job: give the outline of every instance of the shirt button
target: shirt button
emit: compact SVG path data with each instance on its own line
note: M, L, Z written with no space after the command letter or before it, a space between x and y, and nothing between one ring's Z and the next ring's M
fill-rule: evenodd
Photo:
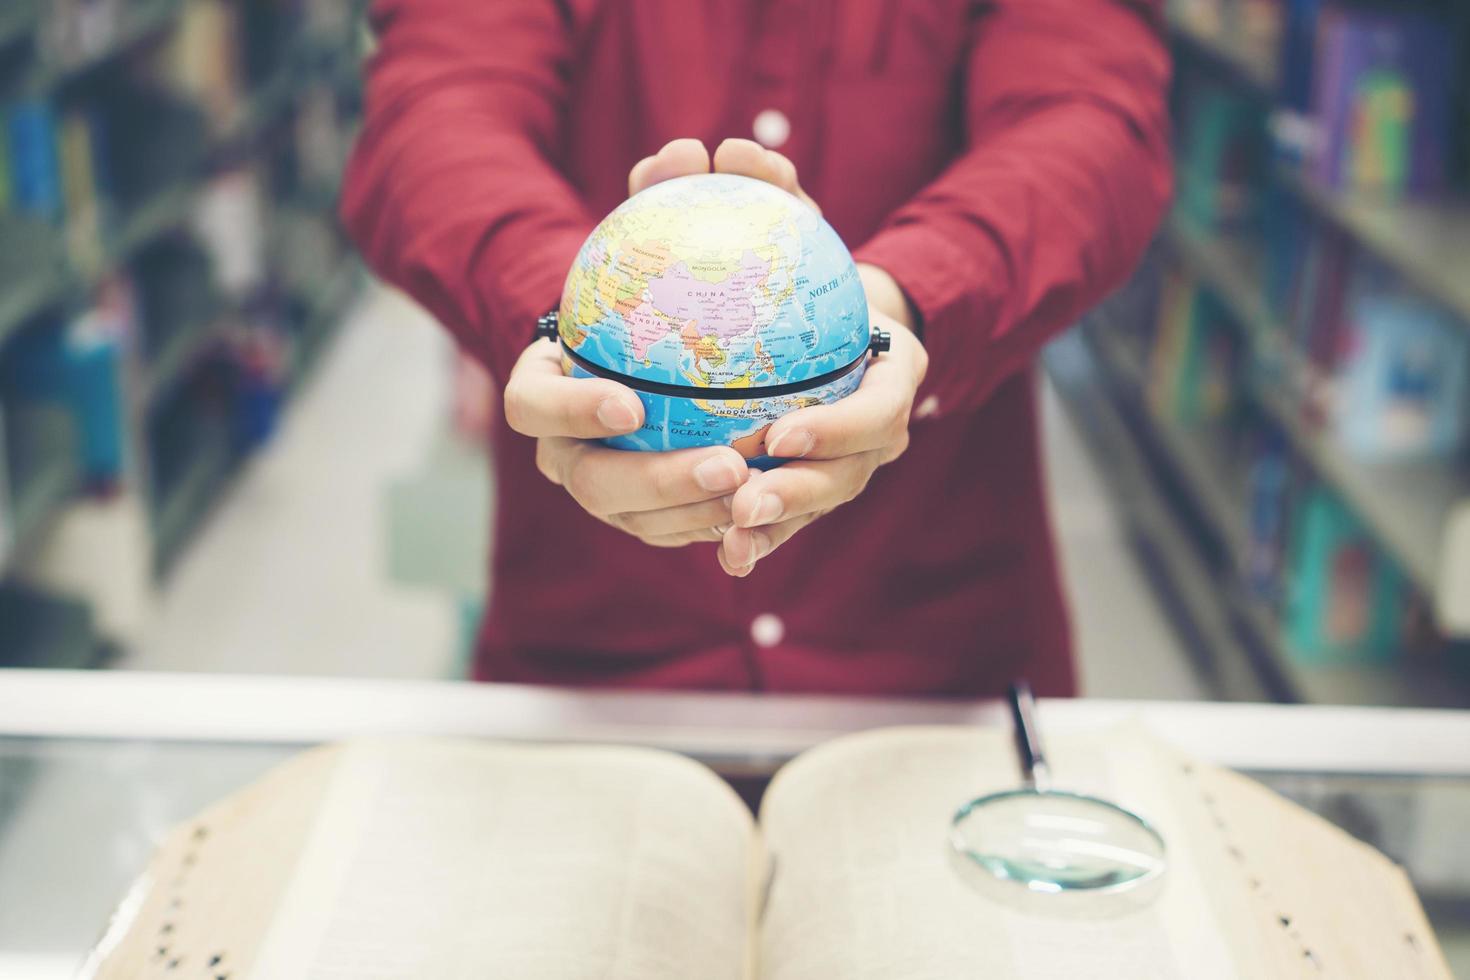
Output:
M778 616L768 613L756 616L750 625L750 633L754 642L761 647L772 647L780 643L784 636L785 631L784 624Z
M791 130L789 118L778 109L765 109L756 115L753 121L752 130L757 141L768 148L775 149L785 144L789 138Z
M939 409L939 401L937 396L931 394L924 399L916 409L915 414L917 418L925 418L930 417L938 413Z

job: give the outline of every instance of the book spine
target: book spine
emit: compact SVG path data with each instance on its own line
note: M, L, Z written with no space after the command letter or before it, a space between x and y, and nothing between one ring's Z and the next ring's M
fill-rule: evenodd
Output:
M18 211L48 222L59 222L62 216L63 204L58 158L55 118L50 106L39 100L19 104L10 109L7 131L11 162L13 200Z

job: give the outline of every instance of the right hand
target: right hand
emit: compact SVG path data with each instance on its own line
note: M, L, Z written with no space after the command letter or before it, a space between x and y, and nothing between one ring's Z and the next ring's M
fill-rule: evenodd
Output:
M632 390L612 380L564 377L557 344L542 338L526 349L511 374L504 393L504 414L511 429L537 439L536 463L543 475L566 490L583 509L600 520L655 546L675 547L696 542L718 542L730 525L733 492L750 478L745 460L731 447L718 447L659 452L641 452L612 449L589 440L635 432L643 423L643 406Z
M652 453L616 450L588 441L636 431L644 422L643 406L632 389L607 379L564 377L557 344L544 338L530 345L511 372L504 394L504 415L512 430L537 439L536 465L550 481L566 489L577 503L591 515L650 544L665 547L719 541L732 524L731 503L734 492L749 479L750 472L740 453L726 446ZM709 172L711 158L698 139L675 140L634 167L629 179L630 194L670 177Z

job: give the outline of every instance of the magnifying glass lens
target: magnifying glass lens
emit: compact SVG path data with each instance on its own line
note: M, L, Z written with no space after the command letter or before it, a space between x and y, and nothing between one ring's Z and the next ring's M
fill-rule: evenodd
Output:
M1018 882L1033 891L1052 892L1116 889L1159 875L1165 867L1164 846L1157 832L1133 814L1103 800L1060 792L1017 791L974 801L956 816L952 829L954 847L997 878Z

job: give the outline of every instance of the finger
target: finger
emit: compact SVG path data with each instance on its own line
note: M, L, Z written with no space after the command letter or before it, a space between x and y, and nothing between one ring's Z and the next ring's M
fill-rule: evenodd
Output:
M730 510L733 494L714 499L664 509L616 514L612 515L612 523L635 536L646 539L685 534L692 532L706 532L716 527L723 528L733 523Z
M793 162L782 154L765 148L752 140L731 138L725 140L718 146L714 155L714 170L718 172L742 175L765 181L780 187L796 196L819 213L820 209L799 185L797 170Z
M553 343L538 341L524 352L512 372L505 388L503 402L507 424L515 431L533 437L599 438L635 432L644 422L643 406L633 391L611 380L565 377Z
M923 349L912 335L893 323L891 334L895 339L890 351L871 361L857 390L838 402L799 409L775 422L767 434L766 447L768 454L782 458L830 459L872 450L886 450L890 452L900 443L904 444L914 397L923 368L917 362Z
M716 528L706 528L679 534L646 538L641 539L646 543L655 547L670 548L682 547L693 543L712 543L721 541L723 537L723 531Z
M611 449L583 441L574 453L559 454L560 482L583 508L596 516L621 515L681 506L733 494L749 477L749 469L740 454L728 447L650 453Z
M852 499L860 493L881 461L880 452L865 452L831 460L793 462L762 474L737 490L732 503L732 518L737 527L746 528L763 527L806 514L829 510Z
M822 515L814 513L805 515L767 527L755 529L733 528L724 533L717 556L722 568L729 574L738 577L748 575L758 561L766 557L792 537L796 533Z
M772 457L795 459L830 460L887 447L899 440L907 430L914 392L913 384L896 365L882 363L880 358L868 368L857 390L837 402L798 409L774 423L766 438L766 450Z
M692 138L682 138L668 142L654 155L639 161L631 170L629 176L629 196L633 195L656 183L676 177L710 172L710 156L702 141Z

